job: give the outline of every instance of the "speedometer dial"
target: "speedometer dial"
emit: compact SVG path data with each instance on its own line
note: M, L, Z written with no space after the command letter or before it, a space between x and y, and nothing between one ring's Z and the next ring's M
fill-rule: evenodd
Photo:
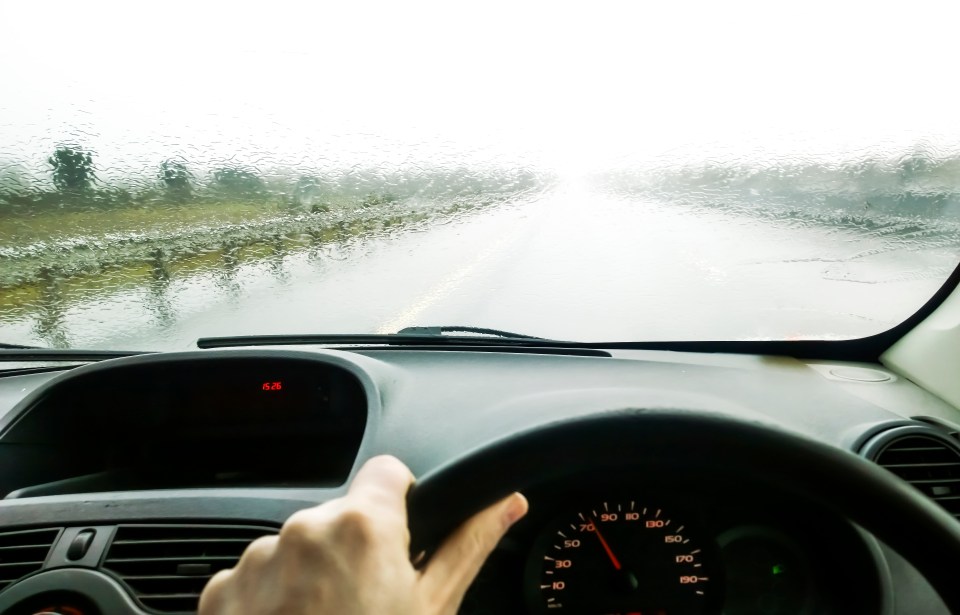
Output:
M682 520L675 518L664 508L635 500L600 501L594 506L575 510L558 518L541 535L527 568L528 594L535 612L558 612L589 615L674 615L704 613L709 603L712 578L703 549Z

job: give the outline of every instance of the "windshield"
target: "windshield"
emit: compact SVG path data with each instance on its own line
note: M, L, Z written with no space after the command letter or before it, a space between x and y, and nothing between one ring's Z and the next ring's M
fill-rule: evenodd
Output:
M465 325L576 341L844 339L876 334L904 320L930 298L956 266L960 249L960 120L955 95L955 17L939 5L885 8L874 3L696 3L416 2L124 3L95 0L69 3L5 2L1 8L4 95L0 98L0 342L70 348L161 349L190 347L198 337L288 333L389 333L417 325Z

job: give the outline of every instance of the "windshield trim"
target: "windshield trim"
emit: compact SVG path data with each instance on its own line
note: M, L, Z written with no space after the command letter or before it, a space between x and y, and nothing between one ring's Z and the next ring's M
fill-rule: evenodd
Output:
M960 283L960 262L943 285L914 313L899 324L885 331L867 337L843 340L702 341L652 342L618 343L602 346L608 348L627 348L659 350L788 356L800 359L825 359L877 363L884 352L937 309L953 293Z

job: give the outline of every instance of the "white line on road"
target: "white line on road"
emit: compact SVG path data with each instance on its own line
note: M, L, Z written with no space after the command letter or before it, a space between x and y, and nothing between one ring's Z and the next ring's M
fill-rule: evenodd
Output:
M413 304L396 316L379 326L377 330L379 334L395 333L403 328L416 325L420 315L426 310L452 294L481 265L493 256L518 239L522 225L513 225L510 232L505 233L479 253L470 263L454 271L426 292Z

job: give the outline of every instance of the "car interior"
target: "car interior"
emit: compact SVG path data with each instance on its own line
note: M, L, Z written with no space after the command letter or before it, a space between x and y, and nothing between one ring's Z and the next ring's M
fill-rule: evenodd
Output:
M462 614L517 613L930 614L960 612L960 591L950 559L960 551L960 296L960 268L934 297L904 324L874 337L844 341L720 342L592 344L477 334L448 335L426 328L389 336L279 336L202 339L195 351L146 353L15 348L3 349L0 395L0 610L11 615L178 614L196 612L200 592L213 573L234 566L247 544L259 536L275 533L291 513L339 497L362 462L378 454L395 454L419 477L408 497L413 555L431 549L470 514L516 489L528 496L531 510L491 555L462 604Z
M519 491L530 507L487 558L458 610L466 615L960 615L960 120L954 62L960 3L793 2L457 2L163 1L0 2L3 94L0 98L0 615L194 615L212 577L237 566L251 542L279 533L293 513L343 498L366 461L391 454L408 466L416 479L406 496L411 566L443 564L443 541L479 511Z

